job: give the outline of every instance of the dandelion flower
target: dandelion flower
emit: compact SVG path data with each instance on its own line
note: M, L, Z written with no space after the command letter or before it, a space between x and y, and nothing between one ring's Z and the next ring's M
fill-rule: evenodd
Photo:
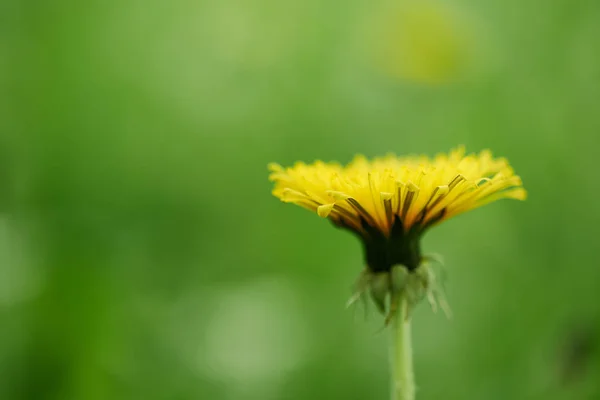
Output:
M506 160L502 158L494 159L489 151L483 151L477 155L465 155L463 147L446 154L439 154L433 160L423 156L398 157L391 155L369 161L362 156L358 156L346 166L318 161L309 165L300 162L289 168L284 168L277 164L270 164L270 179L275 185L273 194L284 202L296 204L317 213L321 217L330 219L336 226L355 232L364 242L367 267L374 273L388 271L395 265L402 264L410 271L416 270L422 260L419 244L420 237L431 227L464 212L503 198L525 199L526 195L520 177L516 176Z
M379 309L387 314L386 323L394 319L397 339L396 354L402 365L395 385L401 393L396 398L413 399L412 370L405 365L407 350L406 341L408 317L411 308L425 296L436 307L439 293L436 288L435 276L427 265L428 258L421 254L420 239L428 229L452 217L500 199L513 199L524 200L527 196L520 177L516 175L506 159L493 157L489 150L467 155L462 147L445 154L440 154L432 158L421 156L398 157L391 155L371 160L359 155L346 166L318 161L312 164L298 162L292 167L285 168L277 164L270 164L270 180L274 182L273 194L284 202L296 204L330 220L334 225L357 234L363 243L366 267L358 280L353 302L368 291ZM400 311L401 318L395 318Z

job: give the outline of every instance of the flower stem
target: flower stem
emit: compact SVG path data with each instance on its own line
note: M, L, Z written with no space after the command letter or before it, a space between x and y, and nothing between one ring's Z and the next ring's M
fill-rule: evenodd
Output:
M412 351L410 319L408 315L408 303L405 295L401 295L397 315L392 319L390 351L392 380L391 400L414 400L415 396L415 389L412 358Z

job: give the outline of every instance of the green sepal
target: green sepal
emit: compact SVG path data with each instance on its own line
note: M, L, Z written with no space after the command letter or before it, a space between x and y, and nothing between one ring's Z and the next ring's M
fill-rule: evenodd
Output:
M391 289L392 293L396 293L398 294L404 291L409 281L410 277L410 273L408 269L403 265L396 265L392 267L390 274L391 278Z
M370 290L371 296L378 310L384 315L386 311L386 299L388 294L390 290L390 277L388 273L378 273L373 276L371 281Z

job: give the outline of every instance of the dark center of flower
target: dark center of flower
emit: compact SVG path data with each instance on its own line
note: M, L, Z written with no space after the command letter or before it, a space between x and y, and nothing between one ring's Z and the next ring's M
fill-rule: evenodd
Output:
M364 224L363 225L366 234L361 234L364 247L366 262L369 269L373 272L389 272L394 265L403 265L410 271L414 271L419 265L421 261L420 241L421 231L416 229L405 230L402 222L400 218L396 215L389 237L378 229Z

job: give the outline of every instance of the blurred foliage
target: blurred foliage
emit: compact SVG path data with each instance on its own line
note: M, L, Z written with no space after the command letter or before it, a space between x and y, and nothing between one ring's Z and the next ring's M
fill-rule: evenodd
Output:
M281 204L270 195L266 163L319 159L347 161L357 152L372 156L388 152L433 154L463 143L473 152L488 147L512 162L531 194L526 203L504 202L464 215L432 231L425 239L424 250L444 254L448 265L448 296L456 316L450 321L419 306L413 323L419 399L595 399L599 397L600 269L596 268L600 188L594 162L599 144L600 58L600 3L582 0L477 2L468 0L429 2L424 24L416 24L410 13L388 13L391 2L238 0L200 1L111 0L82 2L3 0L0 9L0 400L167 399L386 399L388 390L385 334L377 334L382 320L370 309L367 321L342 307L363 264L356 239L303 210ZM393 68L379 68L386 53Z

